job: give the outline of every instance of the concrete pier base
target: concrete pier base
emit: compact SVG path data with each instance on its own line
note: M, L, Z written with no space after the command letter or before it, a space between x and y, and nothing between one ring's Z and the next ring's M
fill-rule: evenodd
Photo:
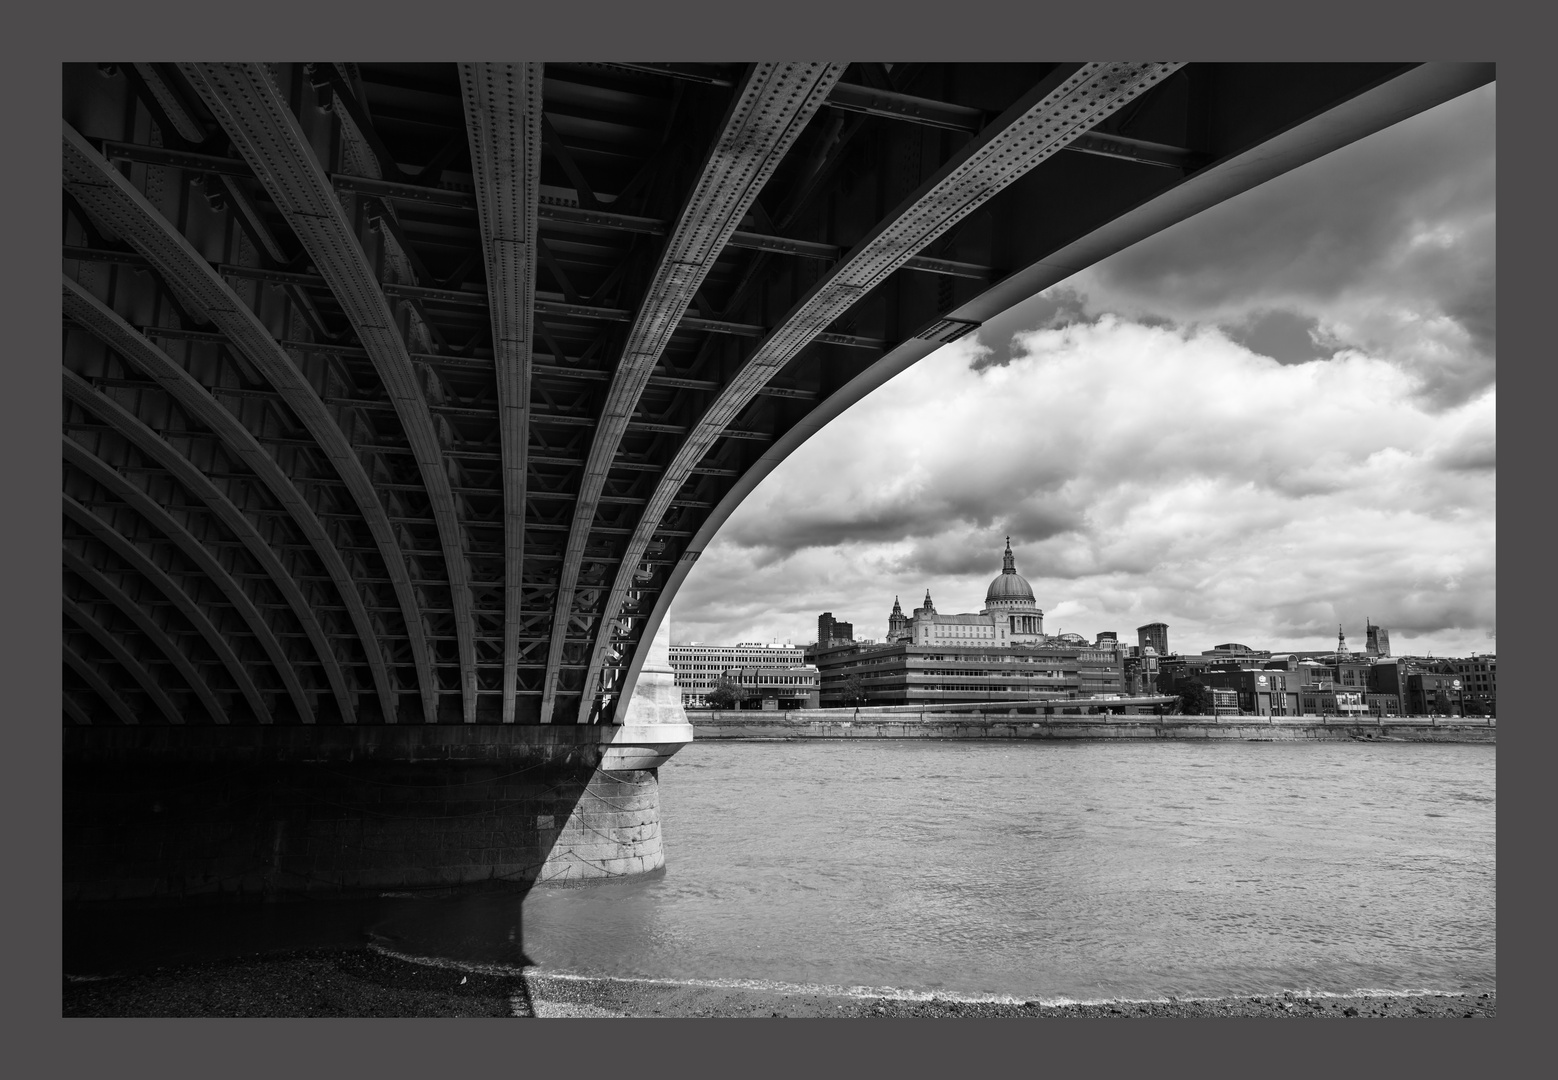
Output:
M64 730L63 885L67 904L204 899L261 899L498 887L525 889L538 882L636 874L663 867L656 765L685 742L656 743L692 733L647 727L468 725L202 727L71 727Z
M481 886L526 889L537 883L616 877L654 871L666 863L660 832L658 768L693 737L669 663L669 627L661 626L620 725L72 726L64 730L64 891L67 904L214 899L279 899L312 895L447 891Z

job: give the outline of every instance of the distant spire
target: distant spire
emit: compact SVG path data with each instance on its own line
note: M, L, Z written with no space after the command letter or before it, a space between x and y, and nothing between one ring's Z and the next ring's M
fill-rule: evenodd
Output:
M933 609L933 603L931 597L930 590L927 588L924 606L927 610Z
M1009 535L1006 539L1006 547L1003 558L1003 574L1015 574L1016 572L1014 556L1011 550Z
M901 614L901 608L899 598L896 594L892 610L892 614Z

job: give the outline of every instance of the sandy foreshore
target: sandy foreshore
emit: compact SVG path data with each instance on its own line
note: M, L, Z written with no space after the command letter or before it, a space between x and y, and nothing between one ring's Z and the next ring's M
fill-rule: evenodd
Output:
M1054 1004L871 997L840 993L563 976L527 969L522 975L509 969L416 962L366 948L343 950L311 950L104 976L65 975L62 1014L67 1017L520 1017L1021 1018L1094 1017L1485 1018L1496 1016L1496 993L1395 996L1307 997L1291 994L1259 997L1089 1004Z

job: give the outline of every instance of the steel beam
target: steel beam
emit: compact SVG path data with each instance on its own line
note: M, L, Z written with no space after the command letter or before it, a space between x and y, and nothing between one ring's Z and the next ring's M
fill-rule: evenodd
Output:
M1488 83L1495 76L1492 63L1429 63L1414 66L1341 102L1331 102L1300 124L1279 130L1194 173L1170 189L1056 250L1037 253L1037 258L947 314L975 327L1085 268L1173 225L1303 164ZM796 449L851 407L939 347L939 342L912 336L820 401L817 407L783 433L722 495L716 507L701 523L681 559L669 569L656 602L644 620L642 634L653 635L700 554L742 502ZM641 648L633 654L618 698L631 694L645 655Z
M543 64L460 64L460 74L485 263L497 388L504 515L504 639L502 723L514 723L521 618L530 390L535 313L537 229L542 148L541 111Z
M554 712L565 636L571 620L576 586L607 473L650 377L676 328L743 217L843 73L842 63L755 63L740 86L660 259L634 321L599 416L576 502L555 604L540 722L550 723Z
M67 694L62 694L62 704L63 710L76 724L90 726L92 722L90 717L84 709Z
M247 667L237 656L223 635L188 594L144 553L115 529L67 494L63 496L65 513L113 551L159 591L181 612L226 668L259 723L271 723L269 707L255 685ZM206 680L201 679L191 685L216 724L231 723L229 712L213 694Z
M430 650L402 548L356 449L337 425L315 390L255 315L196 250L157 210L68 123L62 130L63 185L89 213L108 226L147 259L171 290L193 311L200 312L216 324L228 344L251 363L278 392L341 477L360 509L395 587L415 663L425 723L437 721L437 697Z
M178 724L186 722L183 713L168 696L166 691L141 662L82 605L68 597L61 597L64 614L73 620L105 649L121 667L125 669L143 689L155 707L168 722ZM176 651L166 636L159 634L158 646L171 658ZM67 556L66 569L73 569ZM115 597L104 593L110 601L115 601Z
M476 678L471 604L463 536L443 457L443 447L405 344L373 268L305 133L291 112L284 95L262 64L187 64L182 67L233 142L251 165L342 307L392 399L426 487L438 530L454 607L462 668L461 686L464 722L474 723Z
M690 471L763 386L807 345L907 261L965 217L1076 138L1184 65L1177 62L1099 62L1060 66L992 122L864 238L792 310L781 325L767 335L696 424L661 477L629 544L595 631L597 637L584 686L587 697L601 693L600 679L619 613L632 587L638 561Z
M124 725L138 725L138 720L123 699L94 666L67 644L63 646L63 658L65 663L79 674L88 684L92 690L115 714Z
M81 470L139 513L168 538L205 573L234 607L262 646L302 718L312 719L313 711L291 661L256 606L239 584L204 544L174 519L162 506L83 446L62 435L62 450L65 460Z
M344 722L355 721L355 703L337 658L314 609L315 605L303 595L291 573L256 527L197 466L116 401L99 392L75 373L66 368L61 375L66 398L101 417L114 431L160 465L213 513L240 542L266 573L308 635L324 671ZM311 704L306 709L300 708L305 724L314 722Z
M371 672L384 718L395 716L396 700L381 646L381 634L372 623L351 574L316 513L274 459L230 412L223 408L196 378L99 300L70 279L62 276L64 312L113 349L119 356L161 387L195 419L215 433L233 455L243 462L266 485L317 553L349 614ZM350 723L356 718L348 713L343 718Z

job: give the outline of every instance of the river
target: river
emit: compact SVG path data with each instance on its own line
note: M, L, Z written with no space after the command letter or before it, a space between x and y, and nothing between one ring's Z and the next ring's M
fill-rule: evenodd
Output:
M1323 743L992 743L828 740L780 743L693 743L660 772L667 872L649 880L533 892L524 904L525 949L544 970L688 980L742 980L1047 1000L1219 996L1306 990L1317 992L1495 990L1495 746Z
M1286 990L1322 993L1495 991L1495 746L1402 743L830 741L693 743L660 770L666 869L644 878L534 889L523 901L491 894L454 899L263 905L261 910L169 913L176 933L158 933L149 914L135 915L133 937L101 917L67 922L66 971L142 962L174 963L237 950L357 943L366 935L397 954L538 967L540 972L770 987L868 988L892 994L1057 1002L1269 994Z

